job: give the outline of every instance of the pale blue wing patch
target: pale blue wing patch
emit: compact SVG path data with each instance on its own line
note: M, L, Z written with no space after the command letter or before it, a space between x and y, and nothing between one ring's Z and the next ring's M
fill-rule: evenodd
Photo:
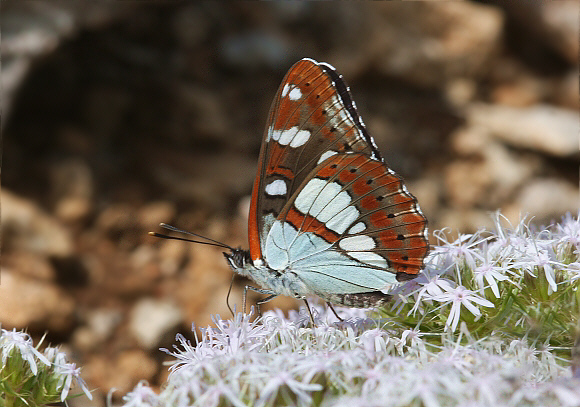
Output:
M292 271L313 291L319 293L357 293L382 290L396 283L395 274L386 271L387 265L383 258L371 252L357 251L352 251L352 257L347 256L344 252L332 249L330 243L310 232L299 233L289 223L276 220L270 230L266 241L265 252L265 258L270 268L281 271ZM365 263L355 260L356 256L365 257Z

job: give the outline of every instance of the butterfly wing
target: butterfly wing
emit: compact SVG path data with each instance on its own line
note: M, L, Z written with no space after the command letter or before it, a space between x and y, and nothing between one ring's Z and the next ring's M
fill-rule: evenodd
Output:
M319 295L324 298L326 294L351 294L383 290L398 280L413 278L423 266L423 260L428 251L426 220L415 199L406 189L401 178L380 161L359 153L333 155L314 168L299 188L287 203L274 223L267 237L265 254L269 267L279 270L291 269Z
M277 93L271 108L259 158L259 168L255 179L251 201L249 221L249 238L251 258L255 261L263 258L266 239L273 224L290 198L299 188L315 167L330 156L348 152L364 154L377 160L381 160L380 154L358 115L347 86L332 66L309 59L303 59L290 68Z

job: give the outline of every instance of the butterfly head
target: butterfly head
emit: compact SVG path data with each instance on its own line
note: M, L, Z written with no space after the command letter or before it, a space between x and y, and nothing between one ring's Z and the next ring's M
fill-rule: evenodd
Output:
M243 274L242 270L250 268L254 268L250 255L250 251L239 248L231 248L230 253L224 252L224 256L230 267L234 271Z

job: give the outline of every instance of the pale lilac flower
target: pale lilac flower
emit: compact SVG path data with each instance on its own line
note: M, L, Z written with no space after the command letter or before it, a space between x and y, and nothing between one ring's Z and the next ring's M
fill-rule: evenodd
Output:
M142 381L138 383L136 387L133 390L123 397L123 401L125 402L124 407L154 407L159 405L159 397L146 383Z
M535 244L530 248L528 258L515 264L528 272L532 275L534 275L534 268L542 269L549 284L548 294L550 294L557 291L557 285L555 279L555 268L562 269L566 266L557 260L555 252L551 246L542 247L541 245Z
M485 279L488 285L492 291L496 298L500 298L500 294L498 285L496 281L505 281L509 279L501 272L502 268L500 267L494 266L491 264L485 264L477 267L474 271L476 283L480 288L481 292L483 293L486 287L484 280Z
M222 395L230 404L226 405L232 405L236 407L246 407L247 405L240 400L233 392L226 383L221 381L212 385L205 389L204 393L202 395L196 402L197 405L210 407L213 406L217 407L223 404L222 401Z
M476 266L476 260L482 261L483 259L478 249L479 244L491 238L489 237L485 237L483 238L480 236L481 232L473 234L459 234L459 237L453 242L448 242L443 230L438 233L434 232L434 236L440 241L443 242L443 245L436 247L433 254L447 254L458 263L464 262L469 268L474 269Z
M420 287L418 291L414 306L412 308L409 312L408 315L416 313L420 306L422 301L429 301L434 299L453 289L457 285L452 281L444 278L438 275L435 275L429 280L427 276L417 277L421 279L418 283Z
M382 353L387 351L387 345L390 339L388 334L384 331L379 329L371 329L363 332L360 338L364 350L368 358L372 360L377 353Z
M77 368L74 363L66 363L62 365L55 365L57 372L61 375L58 383L57 388L61 388L61 401L64 401L68 395L71 387L73 378L75 379L76 384L78 384L89 399L92 400L92 395L87 386L85 382L80 375L81 368Z
M401 336L401 344L407 344L408 339L410 342L410 346L413 347L424 347L424 341L420 337L424 335L416 328L414 329L408 329L403 332Z
M192 346L191 342L182 335L177 333L176 339L181 345L182 349L176 345L172 345L175 350L173 353L163 347L160 350L172 356L176 359L169 369L172 375L178 371L184 369L192 369L202 368L206 366L203 362L208 359L215 357L218 353L214 347L206 341L206 335L203 335L204 340L198 342L196 346ZM207 364L208 367L212 365Z
M556 225L556 232L559 237L558 243L568 243L580 248L580 211L575 219L569 212L564 216L562 217L562 221Z
M67 363L66 357L66 353L62 352L57 348L53 347L48 347L44 350L44 354L49 361L51 361L52 364L57 365L63 365Z
M28 362L31 371L35 376L38 372L35 357L41 362L48 366L52 365L49 360L33 346L32 340L28 334L21 332L17 332L14 328L11 332L2 328L0 338L0 347L2 350L2 364L5 365L8 357L13 350L19 353L24 360Z
M285 371L281 371L269 379L260 392L260 398L257 404L265 404L276 396L282 386L287 386L292 393L296 395L298 399L307 404L311 403L312 399L308 392L323 390L321 384L313 384L307 383L294 379L291 374Z
M445 293L437 296L434 299L445 304L450 303L452 304L446 324L445 329L447 330L450 326L453 333L456 329L460 318L460 312L462 304L470 312L477 317L481 316L481 311L472 303L475 303L485 307L493 308L495 306L490 301L479 296L474 292L462 286L457 287L449 290Z
M227 353L231 354L235 354L242 350L250 352L254 351L263 346L267 335L265 328L258 320L250 322L251 314L247 314L237 313L233 320L222 320L219 315L212 316L212 320L217 327L212 329L212 337L217 341L216 345Z

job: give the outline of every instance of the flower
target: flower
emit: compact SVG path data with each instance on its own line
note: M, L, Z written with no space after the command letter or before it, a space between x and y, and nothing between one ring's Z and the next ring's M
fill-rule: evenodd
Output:
M473 234L459 234L459 237L453 242L448 242L442 231L438 233L434 232L434 235L443 245L436 247L433 254L446 254L452 258L457 263L464 261L467 266L473 270L476 266L476 260L483 260L483 259L478 249L479 244L491 238L489 237L481 237L481 232Z
M490 301L479 296L474 292L462 286L457 286L459 287L449 289L444 293L434 297L435 301L446 303L452 303L451 309L446 323L445 330L447 330L450 326L453 333L456 329L460 318L460 310L462 305L474 315L477 317L481 316L481 311L472 303L475 303L485 307L493 308L495 306Z
M71 387L72 381L74 377L76 383L78 384L89 399L92 400L92 395L87 386L85 382L80 376L80 368L76 368L76 365L73 363L66 363L64 364L55 365L57 372L61 375L57 387L59 389L61 389L61 401L65 400Z
M2 366L6 365L6 361L9 355L11 355L12 351L18 352L23 359L28 362L31 371L35 376L38 371L35 357L41 362L48 366L51 365L50 361L33 346L32 340L28 334L21 332L17 332L14 328L11 332L2 328L0 338L0 347L2 350Z
M311 403L312 399L308 392L313 391L318 391L322 390L322 386L319 384L312 384L299 381L294 379L291 374L285 371L281 371L268 380L266 384L262 389L260 393L260 398L257 404L265 404L276 396L282 386L287 386L298 398L300 400L307 404Z
M145 382L141 381L137 385L134 390L123 397L123 401L125 402L124 407L144 407L157 406L159 401L159 397L151 388L147 386Z

